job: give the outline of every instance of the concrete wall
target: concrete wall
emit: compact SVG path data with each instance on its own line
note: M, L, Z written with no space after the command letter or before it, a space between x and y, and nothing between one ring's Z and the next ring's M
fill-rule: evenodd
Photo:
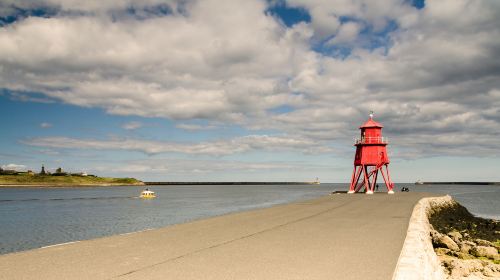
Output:
M453 199L448 195L441 197L422 198L414 208L410 221L409 226L403 248L400 256L393 276L393 280L437 280L446 279L445 273L437 256L434 251L430 235L431 226L427 217L433 212L433 209L439 208L454 203Z

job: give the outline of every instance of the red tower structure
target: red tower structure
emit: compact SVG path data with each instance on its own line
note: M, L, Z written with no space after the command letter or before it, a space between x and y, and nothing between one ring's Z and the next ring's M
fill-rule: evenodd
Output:
M386 138L382 136L382 130L383 126L379 123L373 120L373 112L372 112L369 119L360 128L361 132L361 136L359 139L355 139L356 152L354 162L354 168L348 193L353 193L358 192L364 188L365 194L373 194L376 184L379 171L381 173L387 188L389 195L394 193L393 189L394 185L390 178L388 164L390 163L386 149L388 142ZM361 177L362 181L358 183Z

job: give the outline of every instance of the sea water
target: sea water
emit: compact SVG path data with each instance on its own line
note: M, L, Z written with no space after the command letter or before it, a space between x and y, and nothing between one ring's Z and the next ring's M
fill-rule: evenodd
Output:
M323 184L319 185L224 185L194 186L147 186L156 193L158 198L148 200L137 198L143 187L132 186L128 187L40 188L0 188L0 254L38 248L50 245L138 231L170 225L230 213L260 208L323 196L337 190L347 190L347 184ZM429 186L417 186L409 184L397 184L395 189L399 190L403 186L409 187L411 191L421 191L450 194L475 215L491 218L500 219L500 186L435 185Z

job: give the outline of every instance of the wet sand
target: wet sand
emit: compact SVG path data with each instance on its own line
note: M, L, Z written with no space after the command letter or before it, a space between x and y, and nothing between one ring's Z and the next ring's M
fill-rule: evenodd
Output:
M433 195L424 193L398 193L391 195L377 193L373 195L357 194L353 195L339 194L323 197L318 199L210 218L158 229L55 246L0 256L0 279L203 279L391 279L405 238L409 220L414 206L420 198Z

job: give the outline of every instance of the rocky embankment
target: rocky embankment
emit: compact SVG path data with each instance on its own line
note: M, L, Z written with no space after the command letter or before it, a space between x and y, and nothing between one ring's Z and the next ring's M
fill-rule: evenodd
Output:
M500 256L498 252L500 248L500 221L475 217L465 208L453 200L448 203L437 205L431 208L428 214L430 225L430 233L434 250L446 272L448 279L500 279Z

